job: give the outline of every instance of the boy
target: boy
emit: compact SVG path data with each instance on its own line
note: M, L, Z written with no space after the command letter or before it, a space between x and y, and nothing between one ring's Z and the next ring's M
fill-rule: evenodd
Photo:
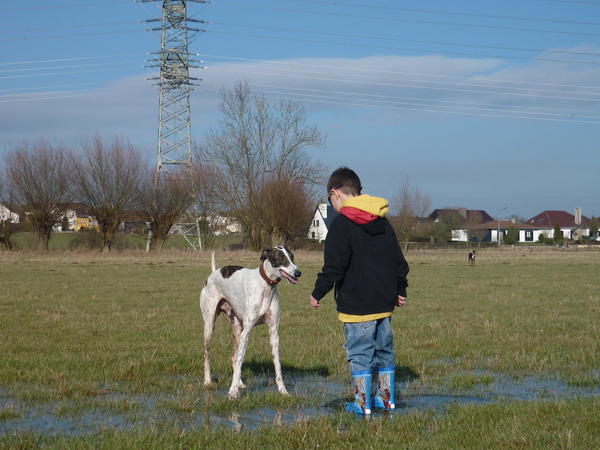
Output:
M319 307L321 299L335 286L334 294L339 318L344 324L347 358L351 365L356 400L347 406L345 410L365 414L371 414L371 405L386 410L394 409L394 383L395 359L391 321L391 316L395 306L403 306L406 301L407 275L409 268L400 248L393 229L385 217L388 211L388 202L384 199L361 194L362 187L357 173L343 166L332 173L327 184L328 201L339 214L332 222L325 242L324 265L318 276L310 300L312 307ZM371 380L373 371L378 371L378 386L375 396L371 400Z

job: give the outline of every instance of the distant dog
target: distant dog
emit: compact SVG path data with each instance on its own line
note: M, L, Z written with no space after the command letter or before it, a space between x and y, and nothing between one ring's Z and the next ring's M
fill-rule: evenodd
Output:
M282 375L279 354L279 339L278 332L280 313L278 291L276 285L284 278L292 284L296 284L301 273L294 261L294 254L282 245L274 248L263 250L260 257L261 263L257 269L250 269L239 266L224 266L217 271L213 252L211 263L212 272L200 294L200 306L204 321L204 385L211 385L211 378L209 354L216 317L223 312L232 325L234 348L232 360L233 366L233 378L228 394L230 399L237 398L240 390L245 387L241 379L241 369L248 342L250 332L254 326L264 323L268 326L274 362L277 386L280 393L287 394Z
M468 262L473 265L474 263L475 265L476 256L476 252L477 251L473 250L468 254Z

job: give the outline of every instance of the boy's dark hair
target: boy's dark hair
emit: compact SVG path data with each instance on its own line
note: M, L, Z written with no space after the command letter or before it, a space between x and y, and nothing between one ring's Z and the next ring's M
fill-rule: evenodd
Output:
M346 194L351 195L360 195L362 188L361 182L357 174L352 170L346 167L340 167L333 172L330 176L327 185L327 190L328 194L332 189L339 189Z

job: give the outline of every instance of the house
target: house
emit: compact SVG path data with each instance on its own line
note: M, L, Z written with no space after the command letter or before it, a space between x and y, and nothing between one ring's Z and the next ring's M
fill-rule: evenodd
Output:
M590 236L590 219L582 215L580 207L575 209L575 216L566 211L558 210L546 210L526 221L526 223L540 228L544 230L544 236L548 238L554 238L554 230L555 224L559 224L562 233L562 237L566 239L577 239Z
M54 228L58 231L70 231L91 230L99 231L100 228L96 219L90 215L89 216L88 206L82 203L67 203L62 205L64 216L67 220L68 225L68 229L63 229L62 222L57 223Z
M143 233L147 231L150 223L146 221L147 213L143 210L128 210L123 213L122 220L119 225L118 230L128 233Z
M308 233L308 239L315 240L318 242L323 242L326 238L329 227L331 223L338 213L334 209L332 206L327 203L320 203L316 208L311 225L310 225Z
M543 234L544 229L529 224L517 222L513 220L498 221L494 220L482 224L471 226L466 232L469 238L465 240L484 242L498 242L499 236L501 243L505 238L509 229L514 228L518 231L518 243L534 242L538 240L540 234Z
M429 216L435 223L444 221L459 224L479 224L494 220L485 210L472 210L464 208L446 208L442 209L435 209Z
M2 204L0 204L0 221L5 222L3 221L7 221L11 223L18 223L20 222L20 218L18 214L14 212L10 209L9 208L10 205L6 206Z
M495 220L484 210L472 210L464 208L447 208L443 209L436 209L429 215L429 219L436 223L442 222L452 227L451 234L451 241L465 242L471 239L469 237L468 229L473 226L489 222Z

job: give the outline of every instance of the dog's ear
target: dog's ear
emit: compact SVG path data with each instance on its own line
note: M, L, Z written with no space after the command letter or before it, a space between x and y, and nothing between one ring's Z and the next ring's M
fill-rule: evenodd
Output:
M263 249L261 253L260 260L263 261L270 257L272 254L272 249Z

